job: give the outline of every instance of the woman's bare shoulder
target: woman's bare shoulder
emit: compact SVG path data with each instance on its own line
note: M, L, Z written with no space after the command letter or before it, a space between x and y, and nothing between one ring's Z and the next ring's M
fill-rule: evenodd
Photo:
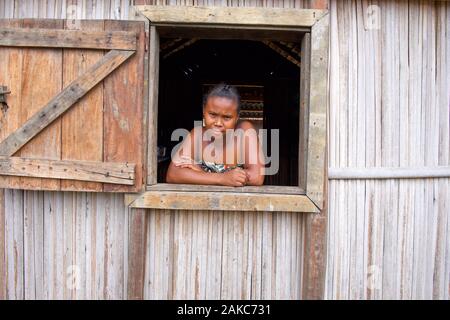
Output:
M243 120L239 121L236 127L236 129L240 128L244 130L253 129L255 129L255 127L253 123L251 121L247 120Z

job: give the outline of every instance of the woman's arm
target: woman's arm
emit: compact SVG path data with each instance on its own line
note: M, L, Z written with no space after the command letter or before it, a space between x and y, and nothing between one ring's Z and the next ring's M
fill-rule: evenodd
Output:
M188 167L177 166L171 161L166 177L166 183L191 184L214 185L232 186L236 187L241 186L245 186L247 183L247 175L244 169L236 169L223 173L213 173L195 170Z
M262 150L258 136L256 131L253 125L250 121L244 121L239 124L239 128L243 129L245 134L244 144L245 148L245 162L244 167L248 177L247 185L255 186L259 186L263 185L265 176L264 172L265 166L260 159L260 155L262 155Z
M193 161L194 147L194 131L193 129L183 142L181 146L174 156L169 166L166 176L166 183L191 184L216 185L233 186L244 186L247 181L247 175L245 171L241 169L231 171L224 173L213 173L205 172Z

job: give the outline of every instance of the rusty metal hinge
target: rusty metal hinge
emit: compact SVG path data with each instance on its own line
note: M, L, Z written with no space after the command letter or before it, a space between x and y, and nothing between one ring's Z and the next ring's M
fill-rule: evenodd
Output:
M6 112L9 107L8 106L6 102L6 98L5 95L11 93L11 91L9 91L7 86L0 85L0 107L2 112Z

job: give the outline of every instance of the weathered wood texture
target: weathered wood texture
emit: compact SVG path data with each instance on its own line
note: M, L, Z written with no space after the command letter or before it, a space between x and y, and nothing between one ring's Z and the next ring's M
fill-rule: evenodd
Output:
M159 184L148 186L147 189L149 191L188 191L215 192L249 193L279 194L292 194L303 195L306 193L300 187L282 186L254 186L234 187L206 185L199 185L177 184L159 183Z
M0 272L0 284L0 298L66 298L70 299L145 298L149 299L196 298L300 299L301 292L304 222L302 215L283 213L245 213L239 212L134 210L130 212L123 206L123 195L98 193L42 192L0 189ZM45 4L17 1L13 2L0 0L0 17L66 18L66 8L77 1L56 1ZM128 19L128 1L94 1L75 8L73 17L89 19ZM68 81L97 59L98 51L84 50L84 60L64 49L64 60L72 65L71 71L66 72ZM102 154L96 139L103 133L93 131L93 137L84 135L79 138L92 146L92 157L81 160L99 161ZM80 119L70 127L63 122L63 135L69 136L85 123L90 126L75 108L65 114ZM80 276L78 290L72 289L65 284L78 269ZM90 92L89 98L95 101L104 99L101 88ZM79 154L77 149L62 149L66 159ZM287 7L303 7L303 1L284 1ZM79 190L86 182L67 182ZM86 101L82 105L84 110L99 104ZM268 1L268 6L283 6L276 2ZM91 189L101 191L97 184L91 183ZM260 5L258 0L245 5ZM237 0L229 5L238 6ZM94 109L91 114L100 113ZM205 1L203 5L214 3Z
M101 184L97 178L89 182L62 181L57 179L23 178L0 176L0 186L34 190L113 191L131 192L143 189L145 132L143 117L144 81L145 27L144 23L128 23L110 20L102 21L87 20L79 21L56 19L25 19L20 21L3 19L1 28L23 27L21 35L29 28L39 28L41 34L48 32L61 37L65 32L82 34L92 32L95 39L100 34L112 35L110 45L115 45L114 35L118 32L120 40L126 36L130 44L119 49L110 51L70 48L59 48L56 40L52 43L56 48L36 48L0 47L0 54L6 66L0 74L0 82L11 88L11 94L7 96L8 107L1 110L0 121L4 125L0 126L0 155L55 160L84 160L111 163L134 163L136 171L133 183L123 186L116 184ZM99 38L99 48L104 48ZM130 47L136 50L121 50ZM49 173L44 178L52 177Z
M134 185L134 179L135 165L126 163L114 163L86 161L49 160L43 159L12 157L4 157L0 156L0 175L24 177L54 178L84 181L95 181L115 184Z
M104 191L134 191L144 185L144 178L146 171L144 157L144 153L146 142L144 123L144 55L148 54L145 50L145 27L143 23L138 25L132 22L126 21L118 21L110 20L105 22L105 29L114 31L119 30L136 32L139 36L137 43L138 48L134 57L130 59L124 64L124 68L120 68L104 81L104 117L103 121L104 129L104 143L103 147L104 159L107 162L122 162L127 161L136 163L136 186L126 187L122 187L115 185L104 185Z
M44 106L33 113L26 122L21 124L20 128L8 135L7 138L0 142L0 155L5 156L12 156L31 140L35 137L56 120L65 112L70 108L100 82L109 75L135 52L131 51L124 51L112 50L92 66L55 96ZM8 121L7 112L9 108L14 106L9 106L4 112L5 121ZM34 83L31 78L29 81L36 87L39 87L40 82Z
M324 173L326 166L325 152L327 145L327 116L329 95L328 84L329 24L329 14L325 14L312 28L311 32L310 83L309 90L308 141L306 189L308 197L316 204L319 209L323 209L325 200L324 187L325 178Z
M211 23L233 25L258 25L310 27L323 16L324 10L307 9L302 11L289 8L273 8L266 10L268 8L246 7L235 8L233 7L222 8L203 6L184 6L186 7L176 6L154 5L152 6L139 6L138 10L142 12L152 23L162 24L169 23L177 23L184 20L186 23L201 24L206 24Z
M43 47L54 48L56 43L62 48L110 49L123 50L136 50L136 37L134 33L120 31L116 32L105 32L103 31L89 32L77 30L58 30L38 29L26 30L14 28L3 28L0 32L0 46L23 47Z
M449 133L450 57L450 3L427 1L375 1L370 9L367 1L331 1L331 59L330 82L331 98L329 131L330 167L334 168L433 167L450 165ZM449 299L450 269L450 179L416 179L354 180L329 180L329 224L326 298L334 299Z
M319 211L313 202L305 195L279 194L243 193L215 192L171 191L148 191L138 196L129 206L136 208L147 208L162 209L171 208L181 210L194 210L245 211L285 212L308 213L317 213Z
M138 218L128 214L123 205L123 196L98 193L27 192L16 190L0 191L0 298L10 299L27 297L108 298L140 297L149 298L301 298L303 243L306 227L303 215L276 213L207 212L148 210ZM382 30L365 29L367 1L333 1L331 5L331 64L330 81L331 97L329 132L329 158L331 167L449 166L449 57L450 3L378 1L373 3L380 6L383 22ZM326 298L423 298L449 299L450 255L449 235L450 179L424 179L392 180L330 181L326 290ZM47 6L28 1L17 7L18 1L0 0L0 13L5 17L45 17L66 18L63 11L70 2L48 1ZM80 18L128 18L128 1L93 1L75 13ZM202 5L256 5L301 7L310 1L196 1ZM80 290L69 290L60 283L66 274L61 271L71 265L80 265L82 276ZM383 90L392 94L385 96L402 101L382 101L381 80L388 81ZM139 234L132 232L141 223L146 227ZM396 68L385 69L382 76L381 68L385 62ZM175 0L169 4L194 3ZM399 33L386 28L390 23ZM145 246L136 246L145 237ZM133 255L139 259L128 263Z

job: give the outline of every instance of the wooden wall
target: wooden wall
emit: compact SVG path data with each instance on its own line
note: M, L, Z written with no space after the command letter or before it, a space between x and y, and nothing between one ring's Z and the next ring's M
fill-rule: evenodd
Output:
M329 147L329 167L334 168L399 167L433 167L450 165L449 133L450 57L450 3L427 1L331 1L331 47ZM448 299L450 287L450 178L436 179L338 180L329 180L329 220L326 298L351 299ZM366 10L369 4L378 6L380 15L379 28L368 29Z
M144 298L301 298L301 276L305 216L285 213L193 212L148 211L131 215L124 206L121 195L57 192L34 192L6 190L0 192L0 299L37 298L131 298L140 280L133 276L140 267L146 269L143 285ZM450 166L449 136L450 32L450 4L426 1L343 1L331 0L331 31L329 151L330 167L350 168L380 166ZM389 180L330 180L326 291L325 298L405 298L448 299L450 276L450 179L425 179ZM65 18L65 7L73 1L0 1L0 17L34 17ZM128 17L128 0L87 1L77 11L78 18L103 18L122 19ZM306 7L311 1L275 1L157 1L162 4L256 5ZM366 30L363 24L367 17L364 10L370 4L378 5L381 10L381 30ZM81 284L78 290L71 289L71 264L80 268ZM131 221L146 223L143 234L129 234ZM144 251L142 264L129 263L128 256ZM131 236L141 240L142 248L129 247Z
M143 290L143 298L152 299L192 298L229 299L297 299L301 297L302 258L304 227L303 216L284 213L198 212L175 212L152 210L130 214L123 204L123 196L99 193L37 192L5 190L0 192L0 299L55 299L105 299L140 298L139 292ZM0 0L0 18L66 18L67 7L78 1L14 1ZM122 0L80 1L75 17L85 19L128 19L128 1ZM129 232L131 222L145 223L146 229L143 234L134 234ZM79 288L74 290L72 281L79 271ZM142 243L142 247L130 246L130 238L136 243ZM140 268L144 268L146 279L140 279ZM298 1L291 1L290 6L303 5ZM142 264L136 257L142 257Z

